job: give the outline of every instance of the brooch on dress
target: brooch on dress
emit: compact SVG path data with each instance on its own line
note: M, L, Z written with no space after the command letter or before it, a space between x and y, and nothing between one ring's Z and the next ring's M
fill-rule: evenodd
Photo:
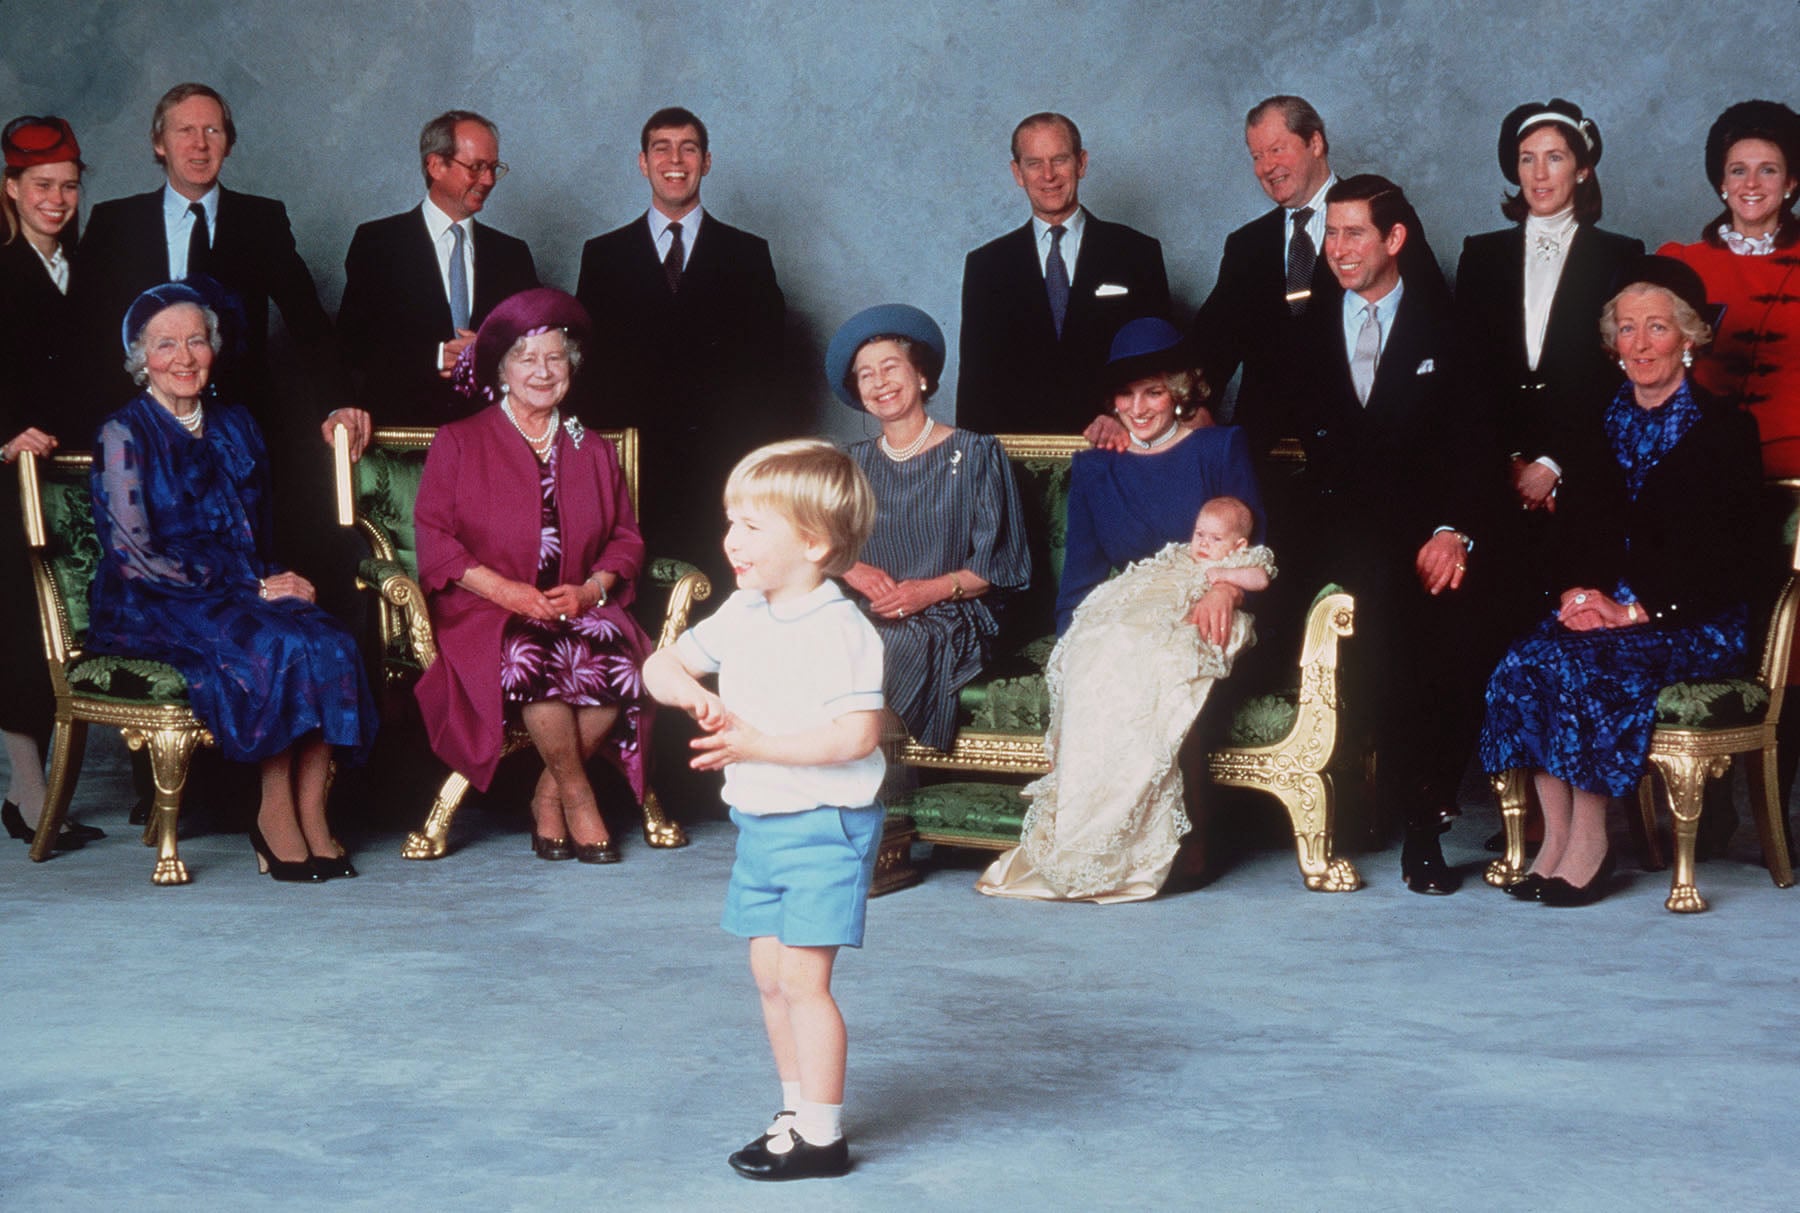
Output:
M586 429L577 418L571 417L564 420L563 427L570 438L575 449L579 450L580 446L586 435Z
M953 477L958 474L959 470L958 466L962 460L963 452L961 448L953 448L952 455L950 461L951 469L950 473Z

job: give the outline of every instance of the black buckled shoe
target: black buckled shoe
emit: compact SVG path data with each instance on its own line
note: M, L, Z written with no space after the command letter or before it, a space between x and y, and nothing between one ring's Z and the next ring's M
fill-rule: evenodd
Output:
M826 1145L814 1145L805 1141L789 1126L752 1143L729 1157L728 1162L737 1173L747 1178L768 1181L840 1177L850 1170L847 1138L842 1137Z

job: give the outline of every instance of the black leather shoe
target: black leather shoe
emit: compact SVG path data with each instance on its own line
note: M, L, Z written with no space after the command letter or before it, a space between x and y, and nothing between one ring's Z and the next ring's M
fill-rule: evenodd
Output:
M791 1109L781 1109L774 1116L769 1130L728 1157L728 1162L737 1170L744 1166L757 1167L767 1166L771 1157L766 1147L775 1137L789 1131L796 1115Z
M248 830L249 838L258 859L259 871L268 875L277 882L298 883L321 883L326 877L317 869L315 859L309 855L305 860L282 860L274 854L257 824L253 822Z
M753 1156L750 1147L735 1153L727 1160L736 1172L746 1178L771 1181L838 1177L848 1173L850 1168L847 1139L842 1137L832 1143L817 1146L809 1144L790 1128L766 1138L760 1156Z
M1528 873L1525 877L1504 889L1507 894L1522 901L1541 901L1544 886L1548 882L1538 873Z
M1544 884L1540 899L1543 905L1564 908L1592 905L1612 891L1615 862L1615 853L1609 849L1592 878L1585 885L1577 886L1559 877L1550 878Z
M35 841L36 830L25 823L20 807L15 802L7 801L0 805L0 822L11 837L30 845ZM54 844L54 849L63 851L79 849L92 837L104 837L104 833L91 827L79 826L75 823L65 823Z
M580 862L591 864L615 864L621 861L621 853L615 840L610 837L602 842L591 844L571 843L571 848L575 859Z
M1404 844L1402 858L1403 876L1408 888L1416 894L1447 895L1453 893L1460 887L1461 877L1444 859L1436 833L1411 833Z
M345 852L335 856L319 855L313 856L311 862L316 872L324 879L332 879L355 878L358 874Z
M566 837L553 839L545 838L534 831L531 840L532 850L538 858L551 861L568 860L574 858L575 854Z

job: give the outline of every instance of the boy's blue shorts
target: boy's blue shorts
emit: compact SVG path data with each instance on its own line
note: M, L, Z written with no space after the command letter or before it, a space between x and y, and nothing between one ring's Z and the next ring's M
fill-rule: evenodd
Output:
M745 938L773 936L790 947L862 946L867 902L886 816L882 806L851 808L824 807L785 814L755 815L732 809L729 815L740 831L721 925L726 931Z

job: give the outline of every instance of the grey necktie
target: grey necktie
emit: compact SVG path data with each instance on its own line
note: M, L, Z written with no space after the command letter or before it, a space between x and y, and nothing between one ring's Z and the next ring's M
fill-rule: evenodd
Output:
M1061 224L1050 227L1052 242L1046 259L1045 274L1047 294L1056 333L1060 340L1062 333L1070 296L1070 283L1066 264L1061 251L1061 242L1066 230Z
M186 276L209 273L210 238L205 208L198 202L194 202L187 208L193 217L186 263Z
M1351 362L1352 379L1360 403L1367 405L1377 370L1381 345L1380 328L1375 305L1366 303L1364 311L1364 322L1358 334Z
M1290 315L1297 316L1303 314L1309 301L1311 284L1316 262L1316 249L1306 226L1315 212L1309 207L1304 207L1292 213L1293 228L1287 254L1286 299Z
M669 249L663 261L663 267L665 278L671 294L678 293L684 266L684 244L681 225L679 221L668 224L668 230L671 236Z
M450 229L453 239L448 278L450 311L454 330L464 331L470 328L470 304L468 274L465 256L465 233L459 224L453 224Z

